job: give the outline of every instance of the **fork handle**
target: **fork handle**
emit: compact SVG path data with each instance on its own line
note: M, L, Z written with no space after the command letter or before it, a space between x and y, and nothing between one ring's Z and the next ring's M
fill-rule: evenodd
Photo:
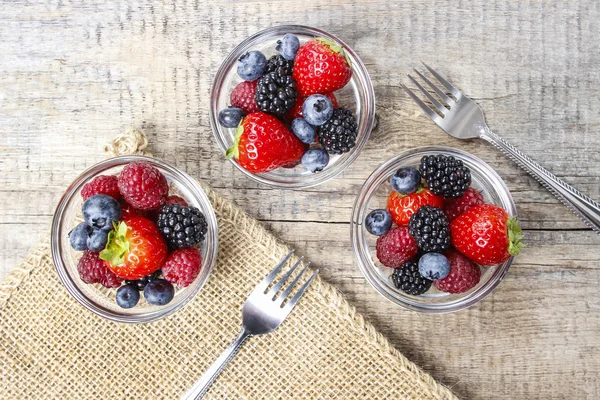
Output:
M205 395L212 384L221 372L233 358L247 339L252 336L246 330L244 327L242 329L234 341L230 345L215 361L204 374L200 380L194 384L190 390L186 393L182 399L189 400L195 400L200 399Z
M480 137L485 140L503 152L537 180L560 200L566 206L577 215L594 231L600 235L600 204L557 177L524 154L505 140L486 128Z

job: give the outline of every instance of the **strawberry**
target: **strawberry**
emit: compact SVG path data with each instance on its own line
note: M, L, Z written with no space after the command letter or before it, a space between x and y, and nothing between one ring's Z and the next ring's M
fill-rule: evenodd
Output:
M252 81L246 81L242 82L235 87L230 94L230 101L232 106L239 108L248 114L260 111L256 103L255 98L255 94L257 86L258 80Z
M417 212L420 207L427 205L443 209L444 205L444 201L443 197L434 195L427 187L419 187L416 192L407 195L403 195L395 191L391 192L388 198L387 205L388 210L392 216L394 222L399 226L407 226L412 215Z
M377 239L376 246L376 252L378 260L387 267L394 268L398 268L402 267L404 263L410 260L417 255L418 247L414 238L410 235L407 227L398 227L392 229Z
M450 227L452 243L456 249L473 261L484 266L489 266L499 264L518 254L523 245L520 241L522 239L521 230L515 217L511 219L505 210L495 205L489 204L484 204L472 207L452 221Z
M100 254L100 258L104 260L108 269L121 278L129 280L137 280L158 270L163 263L167 255L167 246L155 224L146 218L135 217L120 222L108 235L108 241L105 249Z
M226 151L227 157L236 159L243 168L251 172L267 172L300 159L304 152L304 145L282 122L273 116L262 112L250 114L243 118L237 130L234 145Z
M456 198L447 198L445 202L445 207L444 211L449 221L451 221L472 207L477 205L484 204L484 200L482 195L475 189L470 187L466 191L462 197Z
M300 97L307 97L313 94L319 94L331 92L341 89L349 82L352 76L351 62L346 53L343 47L328 39L322 38L317 38L302 45L298 51L294 62L293 77L296 81L297 85L297 89Z
M305 99L304 97L300 97L296 100L296 104L287 112L285 116L287 121L291 123L294 119L303 117L302 110L303 104ZM324 96L328 97L331 101L334 109L339 107L337 100L334 93L325 93Z

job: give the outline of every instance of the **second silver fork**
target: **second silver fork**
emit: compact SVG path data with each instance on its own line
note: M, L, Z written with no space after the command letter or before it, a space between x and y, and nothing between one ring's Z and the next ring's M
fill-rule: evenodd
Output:
M280 262L258 285L249 296L242 308L242 327L239 334L227 349L223 352L195 385L182 398L188 400L202 398L220 373L233 358L247 339L255 335L265 334L273 331L285 320L315 278L319 271L315 270L307 281L300 288L292 298L285 302L311 263L307 262L293 280L280 295L276 295L301 263L303 258L299 259L282 277L271 289L267 290L270 285L293 254L293 250L280 261Z

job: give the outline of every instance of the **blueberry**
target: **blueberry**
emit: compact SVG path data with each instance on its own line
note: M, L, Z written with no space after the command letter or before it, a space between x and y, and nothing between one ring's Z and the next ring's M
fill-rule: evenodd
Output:
M113 227L113 222L118 222L122 215L120 206L117 200L109 196L101 194L96 194L87 199L83 204L82 209L83 216L85 220L92 228L110 231Z
M301 159L302 166L308 170L314 173L315 172L321 171L328 165L329 161L329 154L321 149L310 149L304 153Z
M305 120L310 124L314 126L318 126L322 125L330 119L334 110L331 100L325 96L318 94L307 97L303 104L302 111Z
M237 68L237 72L239 76L243 79L247 81L252 81L257 79L263 75L266 66L267 60L263 53L259 51L252 51L243 55L239 60Z
M94 252L99 252L105 249L108 237L108 231L103 230L95 229L89 237L87 241L87 245L88 249Z
M218 119L219 123L224 127L229 128L237 128L240 122L244 116L244 112L240 109L235 107L228 107L223 109L219 112Z
M164 305L168 303L173 299L174 295L174 289L173 285L169 282L163 279L157 279L147 283L144 289L144 296L149 303L155 305Z
M420 172L416 169L411 167L404 167L399 169L390 179L391 187L396 191L402 194L407 194L415 192L421 182L421 176Z
M286 34L282 39L277 41L276 50L279 51L282 56L287 60L294 60L300 46L298 37L292 34Z
M82 222L74 228L68 235L72 248L77 251L83 251L88 249L88 239L93 232L93 228L89 226L86 222Z
M295 135L300 141L304 143L309 144L314 142L316 137L316 129L305 120L301 118L297 118L293 120L293 121L291 126L292 130Z
M387 210L383 209L377 209L370 212L365 219L365 226L368 232L374 235L379 236L386 234L391 228L392 224L392 216Z
M439 280L445 278L450 272L450 262L444 255L439 253L431 252L423 255L420 259L418 265L421 276L430 280Z
M135 306L139 302L140 296L139 292L134 286L130 285L125 285L117 289L116 296L116 301L119 306L123 308L131 308Z

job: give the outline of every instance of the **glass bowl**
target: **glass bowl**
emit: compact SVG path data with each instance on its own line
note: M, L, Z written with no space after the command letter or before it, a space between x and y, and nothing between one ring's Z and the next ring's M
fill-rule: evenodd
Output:
M443 313L454 312L469 307L487 296L500 282L508 271L513 257L501 264L489 267L481 267L482 275L478 285L466 292L458 294L450 294L439 291L433 286L424 294L419 296L409 295L395 288L391 280L393 269L385 267L377 260L375 248L377 237L368 233L363 222L370 211L381 208L386 209L387 198L392 189L388 179L402 166L417 166L423 156L439 154L451 155L463 161L466 166L470 168L472 177L472 187L481 192L486 203L493 203L505 209L511 217L516 216L516 208L509 190L502 179L490 166L480 159L466 152L448 147L432 146L411 149L392 158L380 165L368 178L362 187L353 206L351 225L351 238L354 254L360 269L370 284L382 295L394 303L406 309L426 313Z
M357 118L358 130L355 147L348 152L341 155L330 155L330 163L323 171L312 173L299 166L292 168L281 168L265 173L256 174L245 170L233 159L229 159L235 166L250 178L273 187L284 188L305 188L317 185L329 180L341 172L357 158L367 141L374 125L375 109L375 96L371 80L364 64L350 47L333 35L316 28L294 25L283 25L266 29L251 36L238 45L224 60L215 77L211 93L210 124L218 144L224 154L233 144L235 136L235 129L224 128L218 122L218 112L229 105L230 92L243 80L237 75L237 62L242 55L251 50L258 50L264 53L267 58L278 53L275 49L277 41L287 33L295 34L300 40L301 44L317 37L325 37L342 45L351 61L353 73L350 82L342 89L335 92L339 105L351 110Z
M218 227L216 217L208 198L198 183L187 174L169 164L154 158L139 156L122 156L105 160L87 169L71 184L62 197L55 211L51 231L51 247L53 260L58 274L69 293L80 303L95 314L113 321L131 323L149 322L160 319L178 310L198 294L206 282L215 263L218 249ZM183 197L189 205L199 208L206 218L207 230L205 239L198 247L202 255L202 269L193 283L183 289L175 285L176 291L173 300L164 306L155 306L146 302L142 294L139 302L134 308L126 309L119 307L115 300L116 289L109 289L97 284L87 284L82 281L77 270L77 263L83 252L74 251L70 245L68 234L82 219L81 210L83 199L80 193L83 186L99 175L117 175L125 165L134 161L142 161L150 164L163 173L169 184L170 193Z

